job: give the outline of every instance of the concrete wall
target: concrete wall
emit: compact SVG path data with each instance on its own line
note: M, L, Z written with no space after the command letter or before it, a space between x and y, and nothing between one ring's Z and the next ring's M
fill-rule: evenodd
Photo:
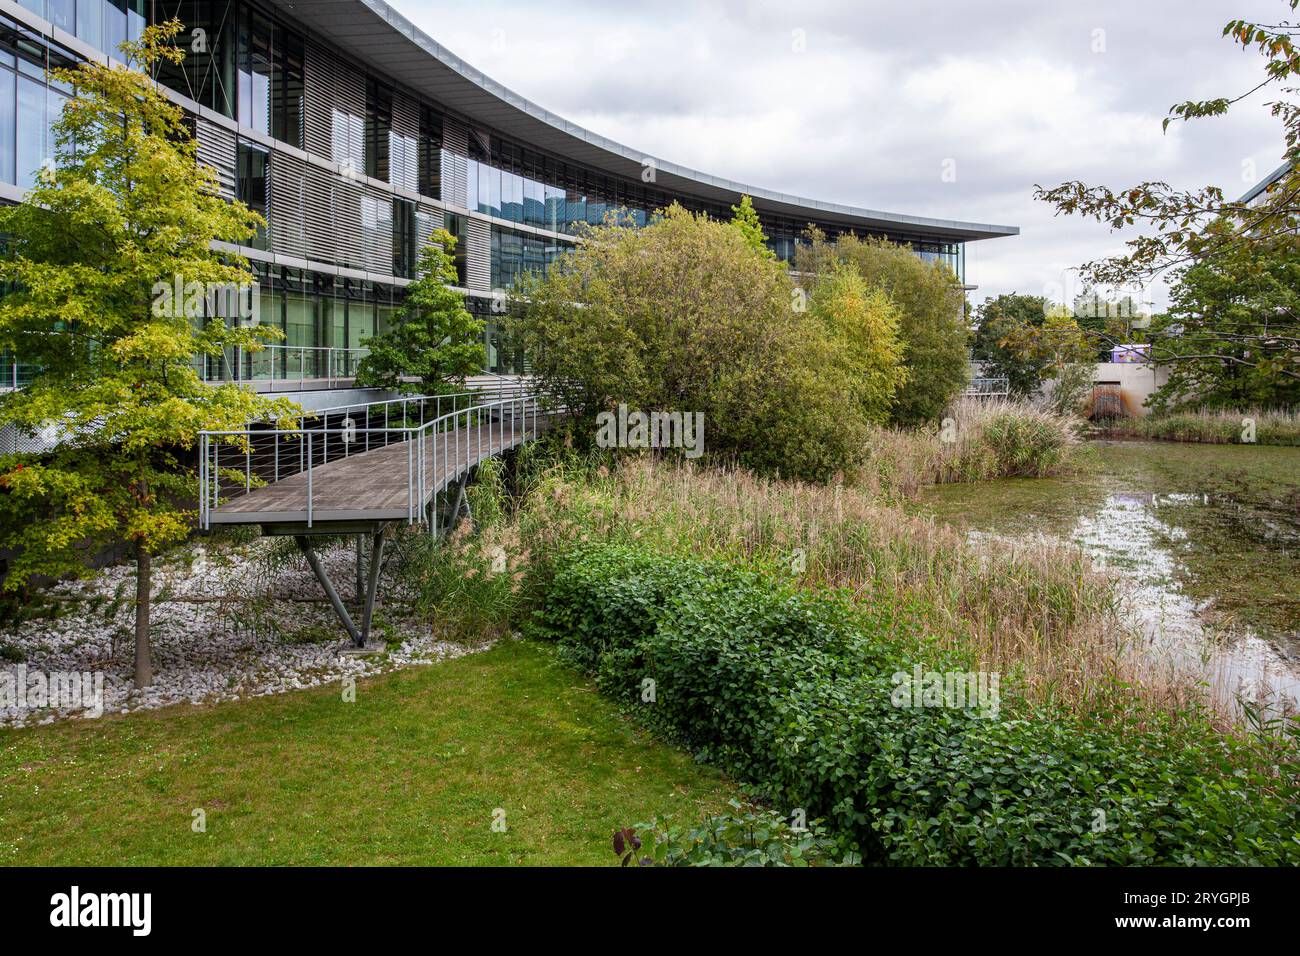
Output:
M1089 414L1095 409L1106 414L1120 414L1133 417L1145 417L1150 413L1145 404L1153 392L1168 380L1168 369L1149 364L1097 363L1093 368L1094 391L1092 400L1086 410ZM1049 397L1055 386L1055 380L1050 380L1044 384L1043 395Z
M1098 386L1111 385L1118 386L1121 404L1127 414L1136 417L1144 417L1150 413L1144 405L1153 392L1168 381L1168 370L1151 364L1098 363L1094 369L1094 383Z

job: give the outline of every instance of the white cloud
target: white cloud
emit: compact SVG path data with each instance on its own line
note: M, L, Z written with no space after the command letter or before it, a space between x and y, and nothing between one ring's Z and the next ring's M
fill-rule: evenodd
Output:
M466 60L527 97L589 128L647 153L757 186L896 212L1020 225L1022 236L968 245L968 276L985 295L1006 291L1040 292L1070 267L1118 251L1124 237L1082 220L1058 217L1032 198L1033 187L1076 178L1117 187L1152 178L1188 188L1217 182L1229 193L1245 191L1244 173L1265 174L1276 166L1283 147L1278 126L1256 105L1225 118L1160 129L1170 104L1184 99L1239 93L1258 80L1261 60L1234 49L1219 36L1224 20L1237 15L1268 22L1284 15L1280 0L1239 0L1227 11L1218 0L1151 1L1097 0L1087 5L1044 4L1035 0L996 0L956 6L947 0L915 0L907 5L829 0L746 2L672 0L624 6L579 1L562 6L492 0L449 0L436 6L396 0L405 15ZM956 161L956 182L940 179L944 159ZM792 50L793 29L805 30L806 53ZM1105 30L1105 53L1095 52L1094 30Z

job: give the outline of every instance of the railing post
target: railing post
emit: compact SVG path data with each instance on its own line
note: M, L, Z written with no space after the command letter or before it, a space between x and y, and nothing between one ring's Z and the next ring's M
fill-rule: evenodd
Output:
M199 503L199 519L200 527L206 529L206 498L207 494L206 483L206 467L207 445L208 436L200 432L199 450L200 454L199 471L200 488Z
M313 453L313 439L312 434L309 430L307 437L307 526L312 528L313 520L313 469L312 465Z
M220 453L221 443L218 441L213 443L212 495L210 502L210 508L215 508L220 506Z

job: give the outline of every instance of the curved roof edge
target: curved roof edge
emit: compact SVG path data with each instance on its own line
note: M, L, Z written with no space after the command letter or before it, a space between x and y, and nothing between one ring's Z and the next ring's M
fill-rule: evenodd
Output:
M646 162L654 163L656 186L704 199L735 204L743 193L751 196L758 209L797 219L811 216L819 221L906 233L952 242L1019 235L1019 227L912 216L814 200L742 184L663 160L596 134L551 112L497 82L432 39L383 0L269 0L321 38L415 90L517 141L619 176L639 179Z

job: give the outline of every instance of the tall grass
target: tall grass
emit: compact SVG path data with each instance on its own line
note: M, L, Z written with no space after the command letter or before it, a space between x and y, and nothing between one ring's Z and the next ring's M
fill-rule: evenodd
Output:
M1228 444L1248 443L1248 420L1254 423L1254 444L1300 446L1300 413L1265 409L1229 410L1193 410L1156 414L1143 418L1112 419L1101 425L1102 433L1109 436L1171 441Z
M1082 420L1021 402L964 400L954 406L940 425L916 430L876 429L867 448L859 481L874 492L890 498L909 497L924 485L957 482L972 482L1008 477L1045 477L1068 469L1083 426Z
M864 489L841 485L826 486L765 479L742 470L702 468L644 458L627 459L618 468L593 471L555 466L536 480L534 493L510 521L485 530L482 538L534 568L579 541L644 543L668 552L756 564L809 589L840 589L853 599L889 610L895 627L927 634L940 645L973 654L985 668L1017 676L1033 698L1088 712L1104 710L1117 693L1138 693L1174 712L1204 695L1167 674L1157 673L1129 651L1135 637L1122 622L1115 584L1074 547L1044 541L1028 544L986 540L974 545L958 530L881 503Z
M760 477L744 469L709 467L642 456L623 457L611 468L592 458L523 456L512 477L513 497L499 476L491 473L475 493L476 527L463 526L442 545L419 544L407 577L421 604L448 626L467 634L478 628L501 634L520 611L518 584L526 569L544 581L546 565L577 542L637 542L667 552L762 566L803 589L836 589L882 610L899 632L923 633L943 648L960 649L983 667L1017 677L1033 698L1082 712L1102 713L1121 695L1140 695L1174 713L1205 695L1167 670L1157 670L1132 651L1138 637L1123 622L1117 584L1075 547L1049 541L969 540L962 531L892 506L879 492L909 493L923 481L974 480L992 476L1046 474L1067 466L1076 440L1073 420L1019 406L986 405L959 409L955 435L916 435L882 430L872 481L823 485Z

